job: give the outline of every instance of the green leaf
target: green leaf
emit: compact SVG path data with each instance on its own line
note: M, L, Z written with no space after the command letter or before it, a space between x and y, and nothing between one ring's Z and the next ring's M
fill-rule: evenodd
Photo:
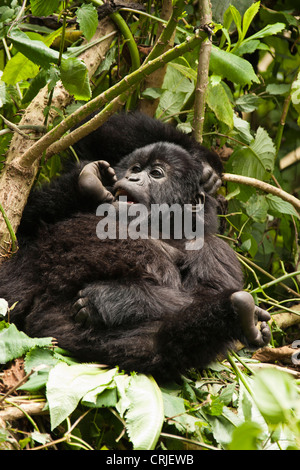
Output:
M156 382L152 377L139 374L132 376L127 392L127 395L130 400L130 405L125 417L129 437L133 444L135 450L150 450L154 449L160 434L164 419L163 401L161 392Z
M234 172L243 176L247 176L262 180L268 179L269 174L273 171L276 151L273 142L266 131L263 128L259 127L256 134L255 139L250 145L249 147L243 147L235 151L232 156L230 161L231 161Z
M80 29L87 40L89 40L92 38L96 31L98 23L98 16L97 11L93 5L89 4L84 4L78 8L76 13L77 15L77 20L79 24Z
M264 431L259 424L255 422L247 421L242 424L235 429L232 434L232 438L231 442L228 447L228 450L260 450L260 444L264 436L263 435Z
M281 95L289 93L289 92L291 88L289 84L280 84L272 83L274 84L269 84L266 88L266 90L269 94L274 95Z
M234 129L238 134L238 138L248 144L253 140L253 137L250 130L250 123L237 116L234 113L233 121L234 119Z
M252 82L259 83L259 79L255 73L253 68L251 64L243 58L222 50L213 45L211 52L210 68L213 73L229 80L234 83L240 84L241 86L250 85Z
M34 97L36 96L40 89L44 87L47 83L47 79L48 74L46 69L42 69L33 79L30 84L29 87L23 97L22 102L23 103L27 103L33 100Z
M265 195L259 195L255 193L249 199L246 203L244 203L247 215L252 218L255 222L261 223L265 222L265 221L267 217L269 205L267 203Z
M211 82L210 82L207 89L206 101L211 110L213 111L218 119L228 125L229 128L232 129L234 125L233 116L234 116L233 109L232 105L224 88L221 83L215 84L217 85L212 86Z
M233 19L236 25L238 33L240 39L242 39L242 22L240 13L234 5L230 5L230 7L229 8Z
M258 12L260 7L260 1L258 1L250 6L245 13L243 17L242 37L244 38L249 28L251 23Z
M285 28L285 24L283 23L274 23L276 24L272 24L268 25L261 30L244 40L244 42L249 41L251 41L255 39L260 39L269 36L274 35L281 31Z
M23 33L19 28L13 28L10 32L9 38L17 49L29 59L36 64L45 67L49 67L51 63L57 63L59 56L59 52L46 46L43 42L38 40L30 39L27 34Z
M60 66L61 78L63 84L70 94L74 95L74 98L78 100L86 100L90 99L91 95L91 91L90 87L88 71L84 62L76 58L69 58L67 59L63 58Z
M35 64L27 57L19 52L9 60L6 65L2 77L3 81L8 84L14 85L19 82L30 78L34 78L37 74L39 70L39 66Z
M295 217L300 218L299 214L293 206L288 202L283 200L279 197L271 194L267 194L269 195L266 195L266 200L268 204L271 211L275 212L277 216L280 216L280 214L286 214L291 215Z
M294 419L293 415L299 401L299 395L294 380L288 373L274 369L266 369L259 372L254 376L253 383L253 391L256 403L258 408L268 423L272 424L287 423L290 419Z
M59 5L61 0L46 0L48 1L42 0L31 0L30 2L32 14L36 16L46 16L50 15L57 9Z
M0 339L0 364L5 364L9 361L22 356L32 348L36 346L45 347L50 347L52 344L52 338L32 338L28 337L25 333L19 331L13 323L9 325L4 322L1 322Z
M70 366L64 363L59 363L50 371L47 386L47 397L50 414L51 428L54 429L75 410L80 400L90 391L100 386L102 391L112 382L113 378L118 369L105 370L101 369L95 365L91 364L78 364Z

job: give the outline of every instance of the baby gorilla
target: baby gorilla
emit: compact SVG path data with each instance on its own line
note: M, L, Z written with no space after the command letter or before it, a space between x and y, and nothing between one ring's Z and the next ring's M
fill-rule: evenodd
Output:
M210 194L218 185L216 157L197 144L187 142L186 136L182 136L183 146L179 145L181 135L158 125L161 141L153 140L135 148L125 156L119 154L120 160L116 164L117 181L108 163L102 160L90 163L61 177L30 200L20 228L20 248L17 254L0 268L0 295L11 303L19 301L11 313L12 322L32 336L52 336L57 339L59 346L68 350L81 360L102 362L110 366L167 377L183 372L192 367L204 368L219 355L226 353L236 339L254 347L266 345L270 338L270 331L265 322L271 317L255 305L251 295L243 291L243 276L234 251L221 239L216 236L217 224L216 200ZM147 210L147 221L151 220L153 205L191 205L193 222L203 211L196 212L204 204L204 232L202 249L195 249L195 240L184 235L180 238L152 239L147 232L140 238L98 238L96 234L99 223L112 220L118 232L124 222L119 217L125 205L128 214L135 204L142 204ZM90 201L105 202L108 215L97 216L91 213ZM105 142L105 130L100 130L101 138L98 143L99 156L107 156L108 152ZM132 117L120 120L114 119L107 127L117 123L125 129L127 122L133 123ZM140 129L142 117L138 115L135 129ZM132 127L133 140L141 138ZM259 319L263 322L260 329L255 325ZM127 196L127 204L117 199ZM129 230L131 221L130 216L125 227ZM37 207L37 197L41 205Z

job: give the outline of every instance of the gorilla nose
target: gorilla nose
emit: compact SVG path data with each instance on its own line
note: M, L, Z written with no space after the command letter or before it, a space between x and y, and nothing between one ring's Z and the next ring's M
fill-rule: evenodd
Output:
M143 184L143 180L140 176L136 175L132 175L128 176L128 182L139 183L137 184L141 185Z

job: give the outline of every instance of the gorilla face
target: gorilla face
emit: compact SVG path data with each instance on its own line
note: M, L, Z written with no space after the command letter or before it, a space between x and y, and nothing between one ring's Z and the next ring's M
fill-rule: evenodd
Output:
M150 210L151 204L192 204L199 199L197 197L201 192L200 181L202 172L200 166L192 159L190 154L178 145L164 142L160 142L146 146L136 150L125 158L123 162L123 166L128 168L119 173L120 178L114 187L114 194L117 200L121 196L126 196L128 204L140 203L144 205Z

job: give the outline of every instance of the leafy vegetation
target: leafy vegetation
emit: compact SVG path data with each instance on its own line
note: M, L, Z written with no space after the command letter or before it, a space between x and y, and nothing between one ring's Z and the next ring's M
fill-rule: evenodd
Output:
M299 237L300 153L299 149L300 101L299 7L297 0L254 2L250 0L212 0L212 31L200 28L203 2L163 1L164 7L169 6L170 21L164 18L161 2L146 2L133 8L133 3L109 14L114 26L97 36L98 16L102 1L32 1L4 0L0 7L0 153L7 156L0 180L0 209L5 218L1 228L1 247L12 244L19 220L15 217L26 204L26 188L48 181L60 172L62 160L67 153L76 158L69 146L91 128L84 126L77 131L69 130L93 110L100 109L98 125L118 110L151 107L149 113L188 132L193 132L197 118L203 118L203 127L195 137L209 147L216 147L224 161L225 175L221 192L228 206L226 216L220 216L222 234L234 247L245 268L246 287L273 316L271 346L274 351L299 339ZM0 324L0 362L3 366L0 383L0 445L19 448L108 449L184 449L188 448L255 449L300 449L299 433L300 429L299 388L297 361L289 359L289 372L268 367L256 373L258 362L248 350L229 355L226 361L214 364L205 371L191 371L180 383L157 384L153 378L137 374L127 375L117 369L107 370L100 365L79 364L65 352L51 346L51 339L31 339L4 321ZM198 78L197 69L203 57L198 51L212 33L205 89L205 106L194 116L197 100ZM29 181L26 170L17 196L6 168L14 169L14 161L19 168L32 169ZM7 379L6 370L16 371L19 357L23 357L27 382L14 380L19 393ZM12 409L23 409L28 421L28 429L16 429L9 418ZM283 314L298 314L289 327L283 326ZM24 404L37 406L39 414L46 405L47 415L34 415ZM104 46L105 58L97 63L95 51ZM163 69L163 75L149 83L149 78ZM6 313L6 303L1 302L0 312ZM61 81L65 90L57 99ZM92 53L92 60L88 61L87 52ZM161 41L154 42L161 31Z

